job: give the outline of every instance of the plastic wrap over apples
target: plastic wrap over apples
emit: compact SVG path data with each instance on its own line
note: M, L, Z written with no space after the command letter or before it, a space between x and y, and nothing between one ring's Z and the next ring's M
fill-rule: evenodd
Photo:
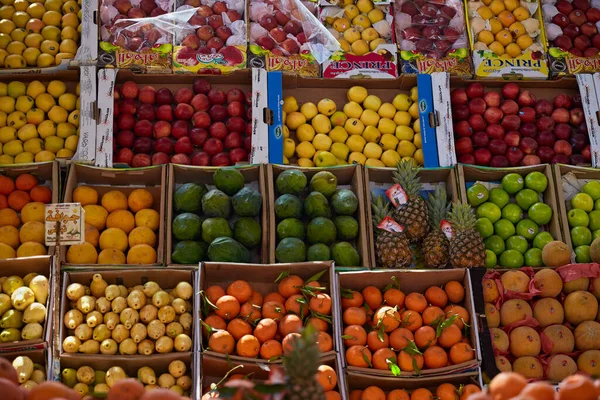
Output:
M455 49L468 48L468 43L465 25L465 19L461 0L401 0L396 2L396 20L395 18L397 40L401 50L414 50L423 55L436 59L442 59Z
M100 14L101 26L109 28L117 21L123 19L136 19L150 17L157 17L173 11L174 0L102 0L100 3Z
M296 0L258 0L249 2L250 36L250 45L259 46L264 51L268 51L275 55L286 56L310 53L320 65L328 60L332 53L339 49L340 45L334 36L323 26L315 15L317 8L316 3L307 3Z
M164 14L154 17L127 19L117 19L112 26L102 26L101 31L102 41L109 42L114 45L132 51L137 52L163 45L171 47L174 35L181 30L181 26L184 25L189 18L196 13L195 8L166 14Z
M571 1L563 0L558 1L544 2L542 9L547 38L549 43L549 47L559 48L563 51L581 57L596 57L600 52L600 0L575 0Z

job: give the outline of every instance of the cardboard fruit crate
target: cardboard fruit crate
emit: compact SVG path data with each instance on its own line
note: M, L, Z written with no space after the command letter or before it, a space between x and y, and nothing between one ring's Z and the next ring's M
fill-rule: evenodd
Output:
M322 359L332 355L337 351L335 338L340 335L335 322L338 299L335 295L335 284L333 262L311 262L288 264L271 264L265 265L251 264L217 263L201 263L200 272L200 283L199 290L203 291L212 286L219 286L225 290L234 280L245 280L252 286L253 290L264 296L272 292L277 292L278 285L277 281L286 275L297 275L305 280L321 272L322 274L318 281L326 288L325 293L330 295L332 303L331 313L333 322L331 328L328 332L332 339L333 349L322 354ZM199 330L201 336L199 343L204 355L208 355L225 360L231 360L243 363L256 362L257 359L219 353L208 348L208 340L203 336L204 327ZM206 314L205 309L212 310L209 304L202 305L205 301L199 300L201 307L199 317L204 320ZM281 363L281 360L274 360L273 363ZM269 360L262 360L266 364Z
M178 186L185 183L192 183L205 184L209 190L214 189L213 176L215 172L220 167L202 167L173 164L169 164L169 178L167 190L166 233L166 265L174 267L190 267L197 268L199 265L177 264L173 263L172 257L173 247L175 243L172 232L172 223L175 215L174 204L174 194ZM256 249L251 250L252 261L259 263L267 262L268 252L268 241L269 239L267 230L268 224L268 198L265 179L264 165L241 165L236 167L244 177L245 181L245 185L258 190L262 196L262 203L260 216L258 218L262 229L261 236L262 238L261 245Z
M269 263L276 263L275 251L278 243L276 235L276 229L277 223L274 211L274 203L279 195L276 190L274 182L282 171L293 169L299 170L306 175L308 182L318 171L329 171L337 177L338 188L344 188L351 189L358 198L358 208L354 215L359 225L359 230L358 235L353 244L359 254L361 261L360 267L370 267L369 248L369 243L367 235L368 229L365 225L367 221L367 215L366 206L363 189L364 186L361 168L359 165L347 166L342 166L327 168L303 168L270 164L267 167L267 181L269 197L269 212L271 217L269 221L269 234L268 238L269 246Z
M374 200L372 194L383 195L387 202L386 190L393 185L393 176L394 168L364 168L366 214L370 254L370 265L373 269L377 268L376 262L375 245L375 241L372 210L371 205ZM427 200L427 193L432 193L438 185L444 185L449 200L453 203L459 202L460 194L457 184L457 177L455 168L434 168L430 169L420 169L418 173L423 189L420 194Z
M3 343L0 344L0 353L8 352L23 351L29 349L43 349L51 347L54 318L57 314L58 303L55 303L55 289L58 284L58 272L54 263L54 258L50 256L35 256L37 257L17 258L0 260L0 275L5 277L12 276L18 276L22 278L30 273L34 273L45 276L48 280L48 295L45 306L46 308L46 318L43 324L43 330L42 337L38 339L26 340L20 340L15 342Z
M183 281L192 285L194 293L198 293L198 273L192 270L172 269L167 271L163 268L157 268L147 267L143 269L117 268L105 269L89 266L89 268L66 271L62 273L62 279L60 297L60 312L58 320L59 326L55 340L55 351L61 358L65 357L84 360L88 362L92 360L113 359L116 355L74 353L66 353L63 348L63 341L69 334L69 330L64 323L65 314L71 309L70 305L71 301L66 297L66 290L71 283L79 283L85 286L89 286L95 274L101 274L103 279L109 284L123 285L129 288L151 281L156 282L163 290L170 292L178 283ZM187 354L195 351L197 345L198 323L194 321L189 335L192 340L192 346L189 352L172 352L168 354L178 355ZM189 313L194 316L198 309L198 296L194 295L190 300L193 308ZM129 362L138 359L148 359L149 356L137 354L124 356Z
M71 164L65 185L63 203L73 203L73 191L80 186L90 186L98 192L98 203L103 195L111 190L119 190L127 196L136 189L143 188L150 192L154 199L152 207L160 215L159 229L156 233L157 241L156 251L157 257L156 262L149 265L156 266L164 266L164 241L165 235L164 220L166 201L165 192L167 171L166 166L158 166L136 169L110 169L87 166L79 164ZM66 260L67 247L63 246L60 253L61 264L68 266L74 266ZM79 264L90 266L99 264ZM125 264L132 267L137 266L133 264Z
M257 384L261 384L268 380L270 373L274 370L269 364L254 361L250 362L242 362L235 360L227 360L204 353L199 355L201 362L201 384L199 384L200 393L198 393L198 398L208 393L211 389L211 385L216 384L225 384L227 381L224 376L230 377L235 374L240 374ZM334 390L340 394L342 399L348 399L347 385L345 380L345 376L339 360L339 355L335 354L324 358L319 361L319 365L327 365L333 368L337 375L337 386ZM274 368L281 368L280 364Z
M58 203L60 198L61 182L59 175L59 164L55 161L48 162L27 164L6 165L0 168L0 175L4 175L10 178L14 181L22 174L30 174L37 178L40 186L45 186L51 189L52 193L51 203ZM55 246L48 246L48 255L54 255L55 250Z
M33 363L41 365L45 370L45 380L53 380L53 370L52 372L53 361L52 354L50 349L25 349L25 350L1 352L0 357L6 359L12 363L14 359L20 356L26 357L30 358Z
M559 164L553 165L554 179L554 184L556 188L557 210L559 214L559 219L562 231L562 239L570 249L575 250L572 242L568 217L568 212L571 208L571 200L581 189L583 185L589 181L596 180L600 180L600 170L593 168L582 167Z
M186 365L186 375L192 378L192 386L189 391L191 398L200 398L195 396L200 384L199 361L199 354L195 352L189 352L185 353L155 354L141 358L132 359L127 356L117 355L105 358L96 358L74 357L70 354L63 354L58 361L53 379L57 381L61 381L61 374L63 369L68 368L78 369L85 366L91 367L96 371L101 371L105 372L110 368L116 366L120 367L124 370L128 377L137 379L137 371L143 367L149 367L153 369L158 379L161 374L165 373L169 373L168 367L171 362L176 360L183 361Z
M346 290L361 291L368 286L374 286L381 290L388 286L395 284L400 286L394 286L407 295L412 292L423 293L431 286L442 286L451 281L457 281L462 283L465 292L462 306L469 314L469 326L465 326L471 346L474 352L473 360L454 365L433 369L422 369L420 374L402 371L397 377L391 370L382 370L351 366L347 362L345 355L347 348L341 335L336 336L337 345L345 371L363 375L392 378L397 381L407 379L453 375L465 372L476 370L482 360L478 337L478 327L474 309L474 296L468 269L421 270L379 270L355 272L347 272L337 273L336 294L338 307L335 312L338 332L344 332L343 313L341 307L342 293Z

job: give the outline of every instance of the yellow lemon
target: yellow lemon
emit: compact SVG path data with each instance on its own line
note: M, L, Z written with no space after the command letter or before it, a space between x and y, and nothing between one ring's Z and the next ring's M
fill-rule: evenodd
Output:
M106 228L117 228L123 231L128 234L133 230L135 226L135 222L133 214L127 210L117 210L110 213L107 218L106 223Z
M127 264L154 264L157 260L157 256L156 252L154 248L146 244L138 244L130 249L127 254Z
M45 139L44 148L45 150L55 154L61 149L64 148L64 139L57 136L50 136Z
M402 157L409 157L413 156L413 155L416 150L416 146L411 141L405 140L401 140L399 144L398 145L397 150L398 154Z
M4 154L8 155L13 157L23 152L24 151L23 147L23 143L19 140L13 140L3 145L3 150Z
M21 218L23 223L32 221L45 222L45 204L41 202L32 202L27 204L22 208L21 213Z
M22 244L18 248L16 253L17 257L29 257L47 255L48 252L46 247L42 244L34 241L30 241Z
M102 196L101 201L101 205L105 208L108 213L121 209L126 210L128 209L128 205L127 196L122 192L118 190L112 190L107 192Z
M316 150L323 150L328 151L330 148L332 143L332 139L328 136L324 134L317 134L314 138L312 142Z
M79 137L75 135L71 136L69 136L65 141L65 148L70 150L73 152L74 152L78 149L77 148Z
M479 33L478 38L477 40L484 43L484 44L488 45L490 44L495 40L494 35L491 31L487 30L484 30Z
M368 95L368 93L367 89L361 86L352 86L347 92L347 97L348 101L352 102L361 103L365 100Z
M514 43L511 43L507 45L505 49L505 53L509 55L509 56L513 58L518 56L521 55L522 51L518 44Z
M99 242L99 246L101 250L109 248L115 248L123 252L127 249L128 245L128 238L126 233L120 229L116 228L108 228L100 234Z
M520 5L519 0L504 0L504 2L505 8L509 11L514 11Z
M396 167L399 162L401 159L400 155L394 150L385 150L381 156L380 160L384 163L386 167Z
M395 125L402 126L410 126L411 120L412 122L412 117L408 111L397 111L394 116L393 118L393 122L397 124Z
M315 131L312 125L306 124L302 124L304 125L299 126L296 131L296 136L299 141L312 141L315 135Z
M422 147L422 141L421 134L419 133L417 133L414 135L413 142L418 149L421 149Z
M4 155L0 155L0 165L3 165L14 164L14 157L8 155L2 154Z
M496 42L497 40L501 45L505 47L507 45L512 42L512 37L511 33L507 30L503 30L499 32L495 35Z
M349 165L347 161L342 159L336 158L336 162L337 164L335 165Z
M340 126L335 126L328 134L334 143L345 143L348 137L348 134L344 128Z
M366 144L363 150L363 154L368 158L370 158L379 159L381 155L383 152L382 148L376 143L372 143L372 142Z
M525 28L523 24L520 22L515 22L509 26L509 30L514 37L517 38L527 33Z
M288 138L290 137L290 133L289 128L285 125L283 125L283 136L284 138Z
M15 156L14 160L15 164L25 164L34 162L35 158L34 159L34 154L29 152L24 152Z
M499 56L503 55L505 51L504 48L504 47L500 42L496 41L495 41L488 46L490 50L494 52L495 54Z
M344 143L333 143L331 147L330 151L336 158L340 159L347 160L350 150L348 146Z
M94 204L98 204L98 195L97 191L93 188L88 186L78 186L73 192L72 197L74 202L80 203L82 207L83 206Z
M417 103L413 103L408 110L408 111L412 118L418 120L419 116L419 112L418 105Z
M56 154L56 158L64 158L69 159L74 156L74 152L68 149L64 148L62 149L60 149Z
M99 237L100 234L97 228L92 225L88 223L85 223L85 231L84 238L85 236L85 241L91 244L95 247L98 247Z
M401 93L402 94L397 94L394 98L392 102L393 106L399 111L408 111L412 104L417 104L412 101L412 99L407 94ZM393 116L389 117L387 118L393 118Z
M284 138L283 152L284 156L288 158L288 159L292 157L294 155L295 149L295 144L294 140L290 138L286 138L285 140Z
M366 159L365 155L360 152L352 152L348 158L348 162L352 164L359 164L364 165L366 161Z
M286 125L287 125L289 129L294 131L301 125L305 123L306 123L306 118L302 113L294 111L296 112L294 112L289 113L286 117Z
M13 226L9 225L5 225L7 226L0 227L0 242L8 245L15 249L19 246L20 242L19 237L19 230Z
M299 158L306 158L311 159L314 155L316 150L315 149L312 143L307 141L303 141L297 146L296 147L296 153Z
M318 111L317 107L314 103L310 102L306 102L308 103L305 103L301 106L300 111L306 118L306 120L310 120L315 117L318 113Z
M44 162L53 161L55 158L55 154L52 152L45 150L44 150L37 153L34 158L35 162Z
M387 118L381 118L377 126L379 131L383 134L394 134L396 129L396 124L391 119Z
M21 243L30 242L30 241L44 244L45 240L45 227L44 223L37 221L29 221L22 226L19 231L19 239Z
M95 247L86 241L85 243L70 246L67 252L66 258L68 263L73 264L96 264L98 255Z
M527 8L520 6L513 11L513 14L516 20L521 22L529 18L531 14Z
M139 244L146 244L155 247L157 242L157 238L155 233L151 229L147 227L135 227L128 236L129 246L133 247Z
M376 112L372 110L368 109L365 109L361 115L360 120L365 126L377 126L378 123L380 119L380 115Z
M352 153L353 152L362 152L366 144L366 141L362 136L358 135L351 135L346 142L346 144Z
M157 211L150 209L143 209L138 211L135 215L135 225L138 227L147 227L154 231L158 230L160 222L160 217Z
M332 115L336 112L337 107L335 102L332 100L327 98L323 98L325 99L320 100L317 106L319 113L323 114L328 117Z
M523 50L525 50L530 47L533 43L533 39L528 35L523 35L519 37L518 37L516 41L516 44Z
M103 207L98 205L91 204L84 206L85 216L85 222L93 226L101 232L105 227L106 220L108 216L107 210Z
M480 6L476 11L482 19L487 20L491 19L494 15L494 14L491 9L487 6Z
M490 25L490 29L492 33L494 35L503 29L503 26L501 22L496 18L493 18L489 21Z
M374 95L368 95L365 99L363 103L363 107L366 109L369 109L374 111L378 111L382 103L381 99L378 97Z
M355 118L349 118L346 122L344 126L345 129L348 134L353 135L361 135L364 130L364 125L359 119Z
M15 250L11 247L3 243L0 243L0 260L6 259L9 258L15 258L16 254Z
M320 133L327 134L331 129L331 123L329 119L326 115L322 114L318 114L312 119L311 124L313 128L314 128L316 133Z
M343 127L345 123L348 118L348 116L341 111L336 111L330 118L330 119L332 126L339 126Z
M418 119L416 119L413 124L413 129L415 133L421 133L420 124L420 120Z
M314 167L315 165L311 159L305 158L299 158L297 162L299 167L307 168L310 167Z
M282 106L283 111L289 114L298 110L298 104L296 98L292 96L287 96L286 98L285 96L283 103L283 108Z
M390 134L385 134L381 136L380 144L384 151L387 150L391 150L396 149L397 146L399 141L394 135Z
M367 126L362 134L362 136L367 142L371 142L378 143L381 136L381 134L378 129L374 126Z
M421 150L420 148L415 151L414 156L415 161L420 165L424 165L424 157L422 149Z
M365 163L365 166L368 167L382 168L386 166L385 165L382 161L378 159L368 158Z
M344 105L343 111L348 117L349 118L359 118L363 111L362 107L357 102L351 101ZM0 104L2 100L0 97Z
M498 16L501 12L505 10L505 6L503 1L501 0L492 0L492 1L489 6L490 9L494 15Z
M97 263L103 265L117 265L126 264L126 257L124 253L119 250L112 248L102 250L98 256L98 260Z
M407 126L398 126L396 127L395 136L400 140L405 140L412 141L414 136L414 133L413 129Z

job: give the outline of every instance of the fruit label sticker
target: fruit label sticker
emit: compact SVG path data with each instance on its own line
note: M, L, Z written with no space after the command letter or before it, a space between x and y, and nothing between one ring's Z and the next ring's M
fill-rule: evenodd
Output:
M454 235L453 228L450 222L446 220L441 220L440 224L440 228L449 241L453 236Z
M67 245L82 244L85 240L85 228L84 223L85 219L84 215L85 213L80 203L59 203L57 204L47 204L45 207L45 244L49 246L54 245Z
M386 231L392 233L400 233L404 231L404 227L388 216L386 216L377 226L378 228Z
M403 189L400 184L396 184L392 186L387 190L386 189L386 194L389 200L393 206L397 209L408 202L408 197L406 193Z

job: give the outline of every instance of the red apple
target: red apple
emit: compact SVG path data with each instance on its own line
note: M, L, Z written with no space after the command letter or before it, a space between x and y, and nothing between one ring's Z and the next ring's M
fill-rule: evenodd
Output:
M538 143L533 138L529 137L524 137L520 142L519 147L523 152L523 153L527 155L530 154L535 154L536 151L538 147Z
M151 159L149 155L147 154L136 154L133 158L131 164L132 167L137 168L147 167L151 165Z
M211 123L211 119L209 115L206 111L198 111L193 115L192 120L192 124L194 128L205 128L205 129L209 127Z
M157 108L156 113L156 118L159 120L165 121L169 121L169 122L173 121L173 110L171 105L162 105Z
M451 91L451 102L452 106L462 105L466 105L468 101L468 99L466 91L464 88L457 88Z
M138 96L138 100L142 103L147 104L155 104L156 100L156 90L151 86L145 86L140 89Z
M541 159L536 155L532 154L528 155L526 155L523 159L521 163L524 167L525 166L537 165L541 163Z
M489 143L489 139L488 135L484 132L477 132L472 135L472 141L475 148L478 148L487 147Z
M226 126L229 132L235 132L244 133L246 129L246 123L242 118L238 117L232 117L232 118L227 119Z
M211 51L211 53L217 52L222 48L224 47L224 42L218 37L214 37L210 39L209 39L206 44L207 48Z
M298 54L300 49L296 41L292 39L288 38L281 43L281 48L285 50L288 54ZM286 26L293 22L294 21L290 21Z
M534 95L531 91L527 90L523 90L519 95L517 101L518 105L522 107L532 107L536 104L536 99Z
M568 15L572 10L573 12L573 6L569 1L565 0L559 0L561 1L556 2L555 6L559 12L565 15Z
M591 147L589 144L585 146L581 153L582 157L583 155L587 161L591 161Z
M503 155L495 155L494 157L493 155L491 162L490 161L490 166L494 168L505 168L510 166L508 159Z
M503 140L505 132L503 127L497 124L491 124L486 127L486 132L490 138L490 139L494 139Z
M166 153L158 152L153 155L151 161L153 166L155 165L159 165L168 164L170 161L170 157Z
M589 37L581 35L574 39L573 43L575 48L580 49L578 50L584 51L588 48L591 47L591 41Z
M224 141L225 148L229 149L229 150L243 147L243 139L241 134L237 132L230 132L226 137Z
M212 157L211 161L211 165L214 166L226 166L231 165L231 161L228 153L221 152L223 153L219 153Z
M561 13L555 14L552 19L552 23L553 23L564 29L570 22L569 18L564 14Z
M151 122L146 120L141 120L135 123L134 130L133 130L136 136L141 137L152 137L153 131L153 126Z
M458 162L462 164L470 164L474 165L475 163L475 159L473 155L474 154L465 154L458 156Z
M212 88L208 93L207 96L210 103L214 105L215 104L225 104L226 100L226 96L224 92L221 90L216 88Z
M564 140L568 140L570 137L572 133L573 128L569 125L564 123L560 123L555 126L554 131L554 135L559 139Z
M155 119L155 114L154 107L150 104L141 104L138 109L137 112L137 118L147 120L151 121Z
M554 41L554 45L560 48L565 51L570 49L571 47L572 49L572 39L566 35L559 35Z
M238 101L234 101L230 103L229 103L227 107L227 113L229 117L243 117L245 113L244 107L242 103Z
M191 160L191 164L197 166L208 166L210 165L211 157L208 153L204 152L199 152L195 154L194 154Z
M156 139L163 137L169 137L171 134L171 125L169 122L163 121L158 121L154 123L153 130L153 134Z
M536 121L536 126L538 130L539 131L543 131L547 130L552 131L554 127L555 123L553 119L549 116L543 116Z
M171 105L174 101L172 92L167 88L160 88L156 93L156 103L160 105Z
M227 117L227 107L226 109L223 105L217 104L212 106L209 110L209 114L210 116L212 121L224 121Z
M209 128L209 135L214 138L216 138L220 140L224 140L226 137L228 133L226 126L223 122L214 122Z
M471 136L473 132L471 127L467 121L460 121L454 125L454 130L455 134L461 137L469 137Z
M133 149L134 153L146 153L148 154L152 152L153 148L153 140L149 138L145 137L137 137L134 142Z
M501 122L501 126L506 130L518 130L520 126L521 122L521 120L518 116L514 115L508 115L503 118Z
M589 165L589 163L588 161L583 155L579 154L574 154L570 157L569 162L572 165Z
M202 147L208 138L208 131L205 130L207 129L199 128L193 128L190 132L189 136L194 146Z
M462 137L455 142L455 146L457 154L458 155L469 154L473 153L473 147L471 139L468 137Z
M136 83L132 81L127 81L121 85L120 91L123 98L128 99L134 99L138 97L139 89Z
M587 22L587 18L585 14L585 9L584 11L577 9L575 9L568 14L568 17L570 21L578 26L582 26L583 24Z
M190 104L184 103L179 103L175 108L174 114L176 118L180 119L181 120L190 120L192 117L194 113L194 109Z
M563 29L564 34L572 40L573 40L578 36L580 35L580 28L576 25L572 23L570 23Z
M589 47L588 49L587 47L583 53L584 58L585 57L596 57L600 51L598 48L594 47Z
M518 132L514 131L510 131L505 135L504 140L508 147L518 147L520 142L520 136Z
M479 148L474 151L473 155L475 159L475 163L476 165L487 166L491 163L492 153L486 148Z
M580 26L581 33L584 35L591 37L597 33L598 33L598 31L594 23L588 22L587 22Z
M508 83L503 86L501 91L504 98L505 99L515 100L518 98L520 90L519 86L515 83Z
M534 109L530 107L524 107L519 111L518 115L522 123L531 123L535 122L536 118L536 113Z
M178 89L175 93L174 98L176 103L184 103L189 104L193 98L194 94L191 89L185 87Z
M580 108L575 108L570 111L570 123L573 125L580 125L585 122L584 121L584 113L582 109Z
M503 113L499 108L495 107L490 107L485 110L484 115L485 121L486 121L491 124L495 124L499 123L502 119L503 117Z
M120 114L117 120L117 125L119 130L132 130L135 125L136 122L134 117L130 114Z
M275 44L274 40L267 36L261 36L256 40L256 44L260 46L264 49L267 50L271 50L274 48Z
M532 123L525 123L519 128L519 132L521 136L535 138L537 133L537 128L535 127L537 126Z
M467 120L468 119L470 114L468 106L463 104L459 104L452 107L452 118L457 121Z
M560 154L568 156L571 156L572 152L572 148L569 142L565 140L558 140L554 145L553 149L556 154Z
M201 93L200 94L196 94L192 99L191 101L191 105L195 111L207 111L210 107L210 103L206 95Z
M119 103L119 110L121 114L128 114L135 115L137 107L136 102L132 99L125 99Z
M472 131L478 132L479 131L484 131L487 125L487 124L483 117L479 114L474 114L469 118L468 122L472 129ZM487 109L486 112L487 114Z
M500 94L497 92L486 92L483 97L483 98L487 105L487 107L498 107L500 106L501 98Z
M288 22L290 21L290 18L284 14L284 13L279 10L277 10L274 15L276 21L279 25L283 26Z
M233 35L233 33L229 27L225 26L219 26L215 31L216 34L219 39L224 43L226 43L229 38Z
M116 142L119 147L129 148L133 146L133 141L134 143L135 136L133 132L129 130L125 130L123 131L119 131L116 136Z
M587 136L583 135L584 134L577 133L572 136L569 141L571 143L573 150L577 152L581 152L583 149L588 143Z
M535 106L536 115L539 117L545 115L549 116L551 115L554 108L552 104L548 100L542 99L537 102Z
M569 123L570 119L570 114L568 110L564 108L556 108L553 112L551 116L553 120L557 123Z
M551 163L556 164L567 164L569 163L569 159L570 157L563 154L557 154L552 158Z
M172 125L172 136L177 139L186 136L188 136L189 130L189 124L187 121L181 120L176 120Z
M553 146L555 142L555 137L553 133L549 131L541 131L538 136L537 134L536 140L540 146L550 147L554 147Z
M174 150L176 153L191 154L193 151L193 146L190 138L186 136L182 137L180 137L176 142L174 146Z
M507 147L506 143L502 140L496 139L494 139L490 141L488 148L492 154L498 155L502 155L506 153Z
M596 8L589 8L586 12L586 16L589 23L595 24L596 22L600 21L600 10Z
M249 161L248 158L248 152L243 148L237 148L232 150L231 150L229 154L230 159L233 164L237 164L237 163Z
M539 147L536 153L540 159L542 163L550 163L555 155L554 151L552 147L546 146L543 146Z
M203 147L203 151L204 151L210 155L211 157L223 151L223 143L221 140L214 138L209 138L205 143Z
M119 163L123 163L128 165L131 166L133 158L134 158L134 154L132 150L128 148L123 148L118 151L118 152L116 156L115 162Z
M190 165L191 161L188 155L179 153L171 157L171 163L183 165Z
M484 114L485 111L487 106L485 102L482 98L474 98L469 102L468 106L469 108L469 112L472 114Z
M161 137L154 142L154 151L159 153L161 152L166 154L170 154L173 153L173 144L170 138L166 137Z
M484 88L482 84L478 83L472 83L467 86L466 91L466 92L468 99L472 99L479 98L483 97L484 93Z
M226 99L227 103L238 102L244 103L246 101L246 97L243 91L237 88L231 88L226 94Z
M193 82L192 86L193 92L196 94L203 94L205 95L209 93L211 89L211 84L205 79L197 79Z
M214 15L209 16L207 20L207 21L211 28L216 29L221 26L223 25L222 15L216 15L212 14Z
M513 100L509 100L505 100L500 107L500 108L504 115L517 115L519 111L519 107L517 103Z
M517 147L511 147L507 150L506 155L506 157L511 167L512 166L516 166L520 165L520 163L524 156L524 153Z
M252 137L250 136L246 136L244 139L244 149L249 153L251 152L252 148Z

